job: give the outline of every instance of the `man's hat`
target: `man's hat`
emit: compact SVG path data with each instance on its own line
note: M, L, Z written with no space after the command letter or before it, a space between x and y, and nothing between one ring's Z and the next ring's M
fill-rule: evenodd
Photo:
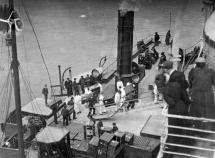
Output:
M205 58L201 57L199 57L196 59L196 63L205 63L206 62Z
M172 69L173 67L173 62L171 61L164 61L162 65L161 63L161 67L164 69Z

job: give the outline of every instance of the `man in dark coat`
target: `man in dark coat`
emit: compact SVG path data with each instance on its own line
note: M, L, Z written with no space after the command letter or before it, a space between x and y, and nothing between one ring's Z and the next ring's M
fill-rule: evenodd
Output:
M129 93L126 97L126 99L128 103L127 110L131 109L129 108L133 109L135 105L135 99L134 101L135 97L135 93L133 91Z
M98 133L99 137L102 135L102 129L101 128L103 127L103 123L100 119L97 124Z
M89 99L89 111L88 116L96 114L95 113L95 107L94 106L96 101L94 97L95 96L91 96Z
M161 52L160 60L159 61L158 68L160 69L162 65L166 60L166 56L164 52Z
M61 114L63 117L63 125L66 126L68 125L69 117L70 113L69 115L69 110L68 110L66 105L65 105L62 110L61 113Z
M72 93L72 82L68 77L64 84L66 89L67 89L67 96L70 96Z
M113 132L114 134L117 130L118 132L118 128L115 122L113 124Z
M191 116L197 117L201 117L215 119L215 108L214 95L212 86L215 85L215 71L206 67L206 62L204 58L200 57L196 59L196 67L192 69L190 71L188 76L190 84L191 92L191 101L192 99L190 111ZM201 128L209 130L215 130L215 124L213 123L202 123L195 121L194 124L197 128Z
M181 98L184 103L188 106L190 104L190 100L186 98L189 98L187 91L187 89L189 86L189 85L185 77L184 73L173 69L173 62L169 61L165 61L162 65L162 67L165 73L169 75L168 83L173 82L177 82L180 86L181 90L183 90L183 98ZM187 112L188 110L189 106L188 108L187 106ZM187 96L184 96L185 95Z
M76 95L80 95L77 81L76 82L76 78L75 77L73 83L74 93L75 97Z
M167 73L169 76L169 81L167 82L178 82L180 84L181 88L183 88L185 91L189 86L189 85L185 77L184 73L173 69L173 62L169 61L165 61L161 66L164 70L166 74Z
M76 112L74 108L74 99L72 96L71 100L68 101L67 105L70 106L69 116L69 120L71 120L70 113L72 113L73 114L73 118L74 120L77 119L76 114Z
M170 38L171 40L171 34L169 29L166 35L165 40L166 45L170 45L171 43Z
M87 76L85 78L85 84L87 87L91 86L90 81L90 77L88 73Z
M155 45L158 45L159 43L160 37L158 33L156 31L154 37Z
M45 101L45 105L49 104L47 103L48 97L48 89L46 84L45 83L43 90L42 88L42 93L44 96Z
M84 87L85 89L85 80L83 76L82 75L79 81L79 83L81 87L82 94L86 93L85 92Z
M180 115L184 116L188 115L188 103L190 102L189 99L185 93L185 91L181 87L179 83L175 82L168 82L164 90L164 98L166 102L168 105L168 114ZM188 122L182 119L180 119L168 117L168 125L175 126L187 127ZM168 143L183 144L185 143L186 139L179 138L175 137L169 136L168 137L166 142ZM178 129L168 127L168 133L171 134L176 134L183 135L185 131ZM175 151L176 148L173 146L168 146L168 151ZM166 155L165 157L167 157Z
M184 74L180 72L173 69L173 63L169 61L165 61L161 67L165 70L163 71L169 75L169 79L165 87L163 92L164 98L169 107L168 108L168 114L187 116L190 102L189 97L187 93L186 88L187 84L185 87L186 80ZM188 121L181 119L173 118L169 117L168 120L168 125L176 126L180 126L184 127L188 126ZM184 139L168 136L167 141L167 143L174 143L178 144L179 143L183 143ZM177 129L173 128L168 128L168 133L177 134L184 134L182 130ZM168 146L168 150L170 151L174 151L176 147L172 146ZM165 157L172 157L169 155L165 155Z

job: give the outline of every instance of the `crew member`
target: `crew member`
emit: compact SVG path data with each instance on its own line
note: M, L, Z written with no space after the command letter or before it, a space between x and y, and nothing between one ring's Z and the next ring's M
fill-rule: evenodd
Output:
M156 31L154 37L155 45L158 45L160 43L159 39L160 41L160 37L158 33Z
M42 94L44 95L45 103L46 107L48 104L47 102L48 98L48 91L47 84L45 84L43 89L42 90Z
M155 79L154 90L153 88L154 94L154 103L158 103L158 100L162 101L163 99L163 90L165 86L166 80L165 75L163 73L159 73L161 74L156 75Z
M102 92L101 91L99 95L98 95L99 109L99 114L101 114L106 113L106 109L104 103L104 97Z
M99 138L102 134L102 129L101 128L103 127L103 123L100 119L97 124L98 134Z
M65 88L67 89L67 96L70 96L72 93L72 82L68 77L67 80L66 79L64 86L65 84Z
M135 95L134 91L133 91L129 93L126 98L128 102L127 110L131 109L129 108L133 109L135 105L135 100L134 102Z
M190 84L191 94L191 98L192 102L191 103L190 112L191 116L197 117L201 117L215 119L215 113L214 115L215 110L215 106L213 88L212 88L215 84L215 71L207 67L206 64L205 58L201 57L200 57L196 59L196 67L194 68L190 71L188 76ZM194 121L194 125L195 127L209 130L215 130L215 125L211 123L202 123Z
M118 132L118 128L115 122L113 122L112 126L113 124L113 132L114 134L117 130Z
M171 34L169 29L168 32L166 34L165 41L166 45L170 45L171 43L170 38L171 40Z
M74 98L73 97L68 101L67 105L70 106L69 120L71 120L70 113L74 114L73 115L73 119L78 119L76 117L76 113L74 105Z
M121 90L121 88L124 88L124 85L122 81L120 80L118 80L116 84L117 91L118 90L122 91Z
M69 117L69 110L68 110L66 105L65 105L62 110L61 113L61 114L63 117L63 126L67 126L68 125Z
M76 95L74 96L79 95L78 83L76 82L76 78L74 78L73 85L74 91L74 95Z
M87 87L91 86L90 81L90 77L88 73L87 76L85 78L85 84Z
M159 59L158 69L160 69L163 63L167 60L166 57L165 53L163 52L161 52L160 61Z
M83 76L82 75L79 81L79 83L81 87L82 94L86 93L85 92L85 88L84 90L85 84L85 80Z
M124 86L123 88L120 88L121 93L120 104L121 109L124 104L126 98L126 94Z
M95 103L95 99L93 95L89 98L88 103L89 101L89 111L88 116L95 115L95 106L94 108Z
M114 97L114 101L116 105L116 112L120 107L121 95L121 91L119 90L118 89Z

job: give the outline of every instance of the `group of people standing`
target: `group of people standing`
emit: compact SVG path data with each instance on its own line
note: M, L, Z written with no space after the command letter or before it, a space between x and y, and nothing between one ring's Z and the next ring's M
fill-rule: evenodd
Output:
M127 111L127 110L132 109L133 109L135 105L135 100L134 102L135 95L134 91L132 91L127 94L126 95L125 87L122 81L120 80L118 80L116 84L116 92L114 97L114 101L116 105L116 111L118 111L120 109ZM127 86L131 86L129 85L133 86L133 83L128 82L126 85Z
M90 76L88 73L87 75L84 79L84 76L81 76L78 82L76 77L73 81L69 78L68 77L64 84L65 87L67 91L67 94L68 96L75 95L75 96L78 95L85 93L85 88L95 84L97 81L96 82L92 75Z
M188 76L188 82L186 79L184 73L173 69L173 62L169 61L165 61L161 66L161 73L156 76L156 82L159 92L163 94L164 99L168 105L168 113L171 114L186 116L199 117L215 119L214 110L215 112L215 106L213 88L215 84L215 71L207 67L205 59L206 58L200 57L196 59L196 64L195 68L192 68ZM172 126L191 127L199 129L215 130L215 124L213 123L180 119L169 117L168 120L168 125ZM177 134L187 134L198 135L201 133L190 132L188 133L187 131L170 127L168 129L168 133ZM179 143L184 140L174 137L168 136L167 143ZM172 146L168 146L170 151L174 150Z

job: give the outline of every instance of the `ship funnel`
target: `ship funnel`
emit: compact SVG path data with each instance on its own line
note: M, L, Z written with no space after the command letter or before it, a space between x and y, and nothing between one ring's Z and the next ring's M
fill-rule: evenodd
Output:
M121 11L119 8L118 13L118 42L117 61L117 77L123 81L124 83L124 84L129 81L130 82L132 75L132 57L133 41L133 37L134 19L134 11L129 8L122 8L121 6Z

